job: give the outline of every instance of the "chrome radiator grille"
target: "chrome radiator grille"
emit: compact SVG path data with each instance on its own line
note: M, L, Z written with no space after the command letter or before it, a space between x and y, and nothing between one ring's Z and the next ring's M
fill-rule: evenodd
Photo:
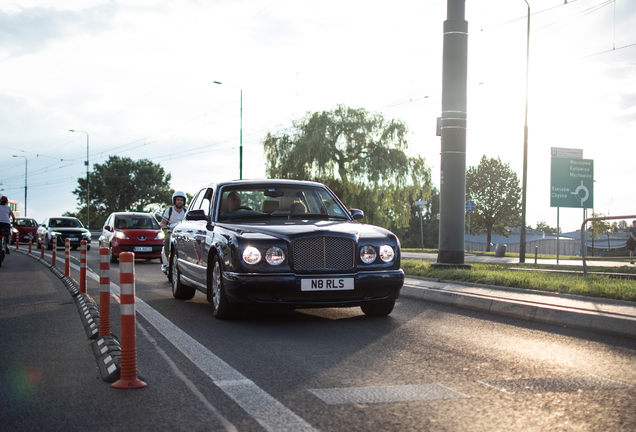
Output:
M354 268L355 262L355 245L353 241L349 239L333 237L315 237L295 241L293 245L293 255L294 269L299 270L350 270Z

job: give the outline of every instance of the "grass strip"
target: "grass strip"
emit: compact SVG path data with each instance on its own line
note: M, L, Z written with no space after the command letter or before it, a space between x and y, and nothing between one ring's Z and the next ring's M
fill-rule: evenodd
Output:
M571 269L581 271L580 275L510 271L510 266L495 264L488 264L470 263L472 269L448 268L434 268L431 262L419 260L403 259L401 263L406 275L425 277L440 280L475 283L552 292L631 301L636 301L636 281L632 280L610 278L589 273L587 277L582 275L581 267ZM608 269L595 268L596 271L607 271ZM558 269L565 270L562 266Z

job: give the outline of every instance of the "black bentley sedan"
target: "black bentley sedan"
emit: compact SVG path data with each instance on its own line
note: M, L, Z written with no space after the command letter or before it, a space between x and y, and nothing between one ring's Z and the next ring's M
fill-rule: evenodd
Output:
M213 307L213 315L220 319L231 319L240 315L244 305L280 306L294 308L337 307L360 307L366 315L381 316L391 313L404 281L404 273L400 266L400 242L393 233L383 228L356 222L365 216L361 210L347 209L334 193L324 185L316 182L289 180L238 180L207 185L199 190L190 204L184 220L175 227L172 238L169 273L174 298L186 300L193 298L197 289L205 294Z

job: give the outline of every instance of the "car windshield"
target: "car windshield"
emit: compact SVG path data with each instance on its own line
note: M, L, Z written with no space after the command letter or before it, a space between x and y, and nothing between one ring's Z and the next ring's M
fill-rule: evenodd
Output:
M55 218L50 220L49 227L66 228L79 228L84 227L78 219L68 218Z
M326 189L318 186L308 185L290 185L286 184L276 185L263 185L255 184L247 186L236 187L228 186L221 190L221 204L218 209L219 213L218 220L266 218L278 218L335 219L349 220L348 212L332 194Z
M19 227L37 227L37 224L35 220L33 219L17 219L16 221L16 225Z
M121 229L131 229L154 230L158 230L159 226L155 219L149 215L119 215L115 217L114 228Z

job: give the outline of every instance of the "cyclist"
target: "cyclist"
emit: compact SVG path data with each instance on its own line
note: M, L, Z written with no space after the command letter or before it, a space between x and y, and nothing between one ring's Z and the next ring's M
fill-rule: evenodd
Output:
M162 268L165 272L169 264L170 241L172 230L184 217L186 212L184 207L185 207L187 198L184 192L180 191L176 191L172 196L172 201L173 205L166 209L161 220L160 226L165 229L164 245L162 261L163 261Z
M11 222L15 223L15 216L13 212L8 204L8 200L7 196L2 196L0 199L0 232L5 232L6 234L4 242L5 252L7 254L9 254L8 243L9 245L9 236L11 232Z

